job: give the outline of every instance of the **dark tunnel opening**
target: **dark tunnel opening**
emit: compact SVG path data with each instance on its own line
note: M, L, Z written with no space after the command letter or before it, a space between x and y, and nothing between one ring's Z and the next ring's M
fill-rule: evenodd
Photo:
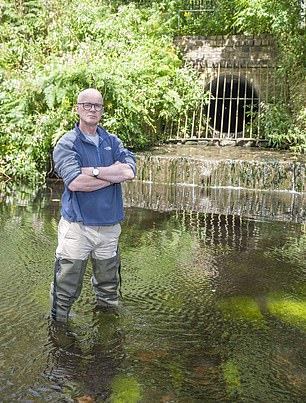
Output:
M209 126L215 131L223 133L233 133L237 134L243 132L246 125L250 123L255 113L258 109L259 98L253 84L243 77L230 75L224 75L216 78L206 87L206 91L210 91L210 96L208 105L205 108L206 115L209 119Z

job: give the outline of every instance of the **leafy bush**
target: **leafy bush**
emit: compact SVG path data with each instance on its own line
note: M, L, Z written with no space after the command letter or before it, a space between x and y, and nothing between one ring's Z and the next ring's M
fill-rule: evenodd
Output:
M0 59L1 73L0 93L2 130L0 166L5 167L5 174L17 180L41 180L50 168L50 149L64 132L71 129L77 117L73 112L73 106L80 91L89 87L95 87L103 93L105 100L105 114L103 124L109 131L117 133L128 146L139 149L154 144L163 139L163 128L169 120L175 119L179 112L197 98L199 89L197 74L180 60L173 45L172 33L162 7L156 6L140 9L133 4L119 7L114 13L105 2L72 1L65 5L59 0L46 5L38 0L23 1L23 7L15 8L10 5L1 18L5 28L0 35L3 43ZM9 33L14 24L17 37L13 41L14 47L10 46L12 38ZM28 27L34 19L38 32ZM12 49L20 54L13 63ZM29 13L32 6L34 11Z
M16 2L3 0L0 6L0 131L0 174L3 178L32 182L43 181L46 175L52 168L51 154L52 147L64 132L71 129L77 117L73 111L73 106L80 91L88 87L96 87L104 94L106 107L103 125L110 131L117 133L130 148L143 148L164 140L164 129L167 124L195 107L196 102L202 96L197 73L180 59L173 44L173 38L177 31L180 14L182 33L195 35L204 34L256 33L269 32L275 36L281 49L280 69L281 79L290 81L289 108L282 117L284 130L280 133L277 122L278 106L269 110L265 116L263 127L273 146L289 146L297 150L305 149L303 120L305 116L303 90L299 82L304 70L303 48L304 44L304 31L301 25L300 3L293 0L221 0L215 2L214 11L196 16L179 13L186 5L184 0L163 0L163 2L90 0L64 2L60 0L45 2L38 0L23 0Z
M261 105L260 117L259 121L260 129L260 133L264 134L265 138L269 140L269 146L280 149L289 149L300 152L306 152L306 108L301 111L299 116L293 121L292 116L287 106L279 102L279 103L267 105Z

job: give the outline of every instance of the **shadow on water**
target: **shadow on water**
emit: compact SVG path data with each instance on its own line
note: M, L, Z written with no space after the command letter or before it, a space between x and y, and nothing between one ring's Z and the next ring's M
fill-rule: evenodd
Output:
M56 328L48 322L49 298L49 285L52 279L54 252L57 240L57 224L59 219L61 186L54 185L33 195L16 194L0 203L0 346L0 402L20 401L29 402L49 401L56 402L273 402L303 402L306 394L306 258L306 237L305 218L299 197L289 200L283 195L260 198L256 193L231 194L227 191L205 190L205 194L186 189L157 188L135 182L125 187L126 213L121 240L123 276L123 302L117 312L96 311L90 282L91 268L86 271L82 295L73 308L73 315L67 328Z

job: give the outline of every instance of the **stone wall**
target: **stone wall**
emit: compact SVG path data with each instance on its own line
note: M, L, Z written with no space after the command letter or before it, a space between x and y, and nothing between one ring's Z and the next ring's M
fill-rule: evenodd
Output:
M286 91L286 83L277 82L275 75L275 70L277 67L277 47L272 37L267 35L255 36L246 36L232 35L234 36L186 37L181 37L176 40L176 45L180 50L184 56L197 70L201 71L204 81L208 82L219 75L238 75L246 79L256 90L261 100L266 101L283 97Z
M181 37L176 40L176 44L188 60L197 68L202 69L206 67L214 67L219 64L224 67L228 66L253 67L263 67L275 65L277 53L277 47L272 37L266 35L256 36L244 36L234 35L232 36L217 36L203 37L199 36L193 37Z
M220 188L250 189L264 191L278 191L306 193L306 157L287 152L285 153L272 150L251 149L242 151L238 148L232 147L225 149L221 147L203 147L194 145L182 146L171 145L138 154L137 167L137 176L140 180L151 183L191 186L203 188L213 187Z

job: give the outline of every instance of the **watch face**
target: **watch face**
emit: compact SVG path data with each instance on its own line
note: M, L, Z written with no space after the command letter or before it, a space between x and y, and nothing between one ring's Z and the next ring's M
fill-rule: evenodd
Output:
M99 169L95 168L92 170L93 177L94 176L98 176L99 172Z

